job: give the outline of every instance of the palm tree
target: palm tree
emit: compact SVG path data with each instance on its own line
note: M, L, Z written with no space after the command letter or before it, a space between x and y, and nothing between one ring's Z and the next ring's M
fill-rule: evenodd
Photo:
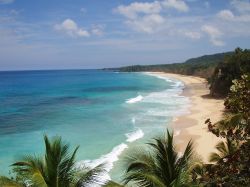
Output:
M126 164L128 164L128 167L126 171L126 175L124 181L125 185L131 184L132 186L149 187L171 187L183 185L187 182L187 172L189 164L189 161L193 153L193 145L191 141L187 144L185 151L182 156L178 156L178 153L175 148L173 140L173 133L167 132L166 137L160 138L156 138L154 143L148 143L151 149L147 150L144 149L135 151L132 155L128 157Z
M3 176L0 176L0 186L3 187L25 187L25 185L21 183L20 183L15 180L14 179Z
M89 168L85 167L82 171L76 168L76 163L75 159L76 153L79 147L76 147L72 153L69 153L69 145L63 143L60 137L54 137L51 142L45 134L44 138L46 151L44 157L29 156L25 156L22 160L13 164L14 170L19 180L24 181L32 186L47 187L69 187L74 186L78 187L85 186L88 184L101 182L98 174L104 173L103 165L100 165L94 168Z
M216 146L217 152L218 150L217 154L216 152L211 153L209 159L210 162L217 162L230 155L234 153L238 149L238 145L234 142L231 139L230 141L227 137L226 142L222 142L224 141L219 142Z
M105 187L126 187L124 185L120 184L117 183L113 181L110 181L106 184L102 186Z

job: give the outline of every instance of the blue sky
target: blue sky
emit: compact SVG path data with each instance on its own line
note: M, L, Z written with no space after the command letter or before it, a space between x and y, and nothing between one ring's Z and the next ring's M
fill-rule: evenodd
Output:
M140 0L136 1L130 0L35 0L0 0L0 70L43 69L93 68L114 67L135 64L156 64L181 62L191 57L233 50L235 47L249 48L250 36L250 0Z

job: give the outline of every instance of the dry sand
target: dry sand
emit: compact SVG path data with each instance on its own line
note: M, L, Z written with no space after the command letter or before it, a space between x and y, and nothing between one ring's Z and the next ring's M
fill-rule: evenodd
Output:
M211 152L215 151L215 146L221 139L212 134L213 133L208 132L207 127L204 123L206 119L210 118L212 122L216 122L222 118L224 107L222 99L208 98L209 90L206 80L202 78L191 76L187 76L176 74L164 73L158 72L154 72L150 74L156 74L167 77L177 79L181 81L185 84L183 95L189 97L191 101L191 105L189 109L190 113L186 115L178 117L173 121L172 126L175 132L178 132L175 137L176 142L181 152L191 138L194 142L195 148L196 153L202 157L203 161L208 162L208 157Z

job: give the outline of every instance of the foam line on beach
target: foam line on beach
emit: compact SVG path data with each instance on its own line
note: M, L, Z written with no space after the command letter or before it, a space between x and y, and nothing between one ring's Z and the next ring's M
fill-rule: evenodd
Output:
M124 143L121 143L121 144L113 148L111 152L107 154L103 155L99 158L94 160L87 160L79 161L77 164L76 168L80 170L82 170L86 168L93 168L101 164L104 164L104 167L107 172L107 173L100 174L101 182L103 184L104 184L108 181L112 179L111 178L108 173L109 172L110 172L113 167L115 162L118 161L119 157L124 150L128 148L128 145ZM126 141L130 143L135 141L143 137L144 135L143 131L140 129L136 129L135 131L126 134L127 139ZM98 185L90 184L90 187L98 187L102 185Z
M89 168L93 168L101 164L105 164L104 167L107 172L109 172L113 168L114 162L116 162L117 161L119 156L124 150L128 148L128 145L124 143L121 143L121 144L113 148L112 151L107 154L103 155L99 158L94 160L87 160L79 161L76 168L80 170L82 169ZM108 181L112 179L111 178L108 173L104 172L106 173L100 174L101 182L104 183ZM90 186L93 187L94 187L92 183ZM96 187L100 185L96 185L95 187Z
M164 90L160 92L153 92L148 95L144 97L142 102L147 103L153 103L166 105L169 107L165 110L155 110L157 111L150 110L146 113L155 116L172 116L174 117L189 113L190 100L189 98L182 95L185 85L182 81L175 79L171 77L171 78L157 74L153 74L149 72L146 72L142 74L144 74L155 77L161 79L162 79L171 84L172 88ZM176 108L177 105L180 108Z
M133 142L143 137L144 135L143 131L140 129L138 129L130 133L128 133L126 134L127 140L126 141L131 143L132 142Z
M153 116L165 116L163 117L170 116L177 116L182 115L188 112L187 107L189 102L187 97L181 96L182 90L183 92L184 85L181 81L174 79L168 78L161 76L149 74L147 74L164 80L170 83L172 88L168 89L158 92L152 92L147 95L143 96L139 94L135 97L126 100L126 104L132 104L140 102L144 103L155 104L157 105L160 104L163 106L167 105L169 107L162 111L162 107L156 108L148 109L140 115L135 117L135 116L131 118L131 122L134 126L134 130L125 134L127 143L122 143L113 148L112 151L104 155L97 159L93 160L85 160L78 162L78 169L82 169L85 167L93 168L101 164L105 163L105 168L107 172L111 171L113 167L115 162L118 161L119 157L124 150L128 148L129 144L140 139L144 137L144 133L142 129L138 128L136 125L137 122L150 118ZM100 176L103 180L103 184L104 183L112 178L106 173ZM175 136L179 134L181 132L175 132ZM176 106L181 106L181 108L176 108ZM100 186L95 186L91 185L91 187L98 187Z

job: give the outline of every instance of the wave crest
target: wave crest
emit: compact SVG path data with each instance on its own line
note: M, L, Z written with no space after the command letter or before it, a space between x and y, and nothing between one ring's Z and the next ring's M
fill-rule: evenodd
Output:
M127 140L125 141L129 142L133 142L143 137L144 135L143 131L141 129L137 129L136 131L129 133L126 134Z
M99 158L94 160L84 160L77 162L76 167L79 170L87 168L93 168L101 164L104 164L105 170L108 171L104 173L99 176L101 179L101 183L105 184L107 181L111 180L111 178L108 173L113 168L114 162L116 162L117 161L120 154L127 148L128 148L128 145L124 143L121 144L113 148L111 152L105 155L103 155ZM99 185L89 184L91 185L88 187L98 187L102 185Z
M143 100L143 96L141 95L136 96L138 97L132 98L127 100L126 103L131 104L139 102L142 100Z

